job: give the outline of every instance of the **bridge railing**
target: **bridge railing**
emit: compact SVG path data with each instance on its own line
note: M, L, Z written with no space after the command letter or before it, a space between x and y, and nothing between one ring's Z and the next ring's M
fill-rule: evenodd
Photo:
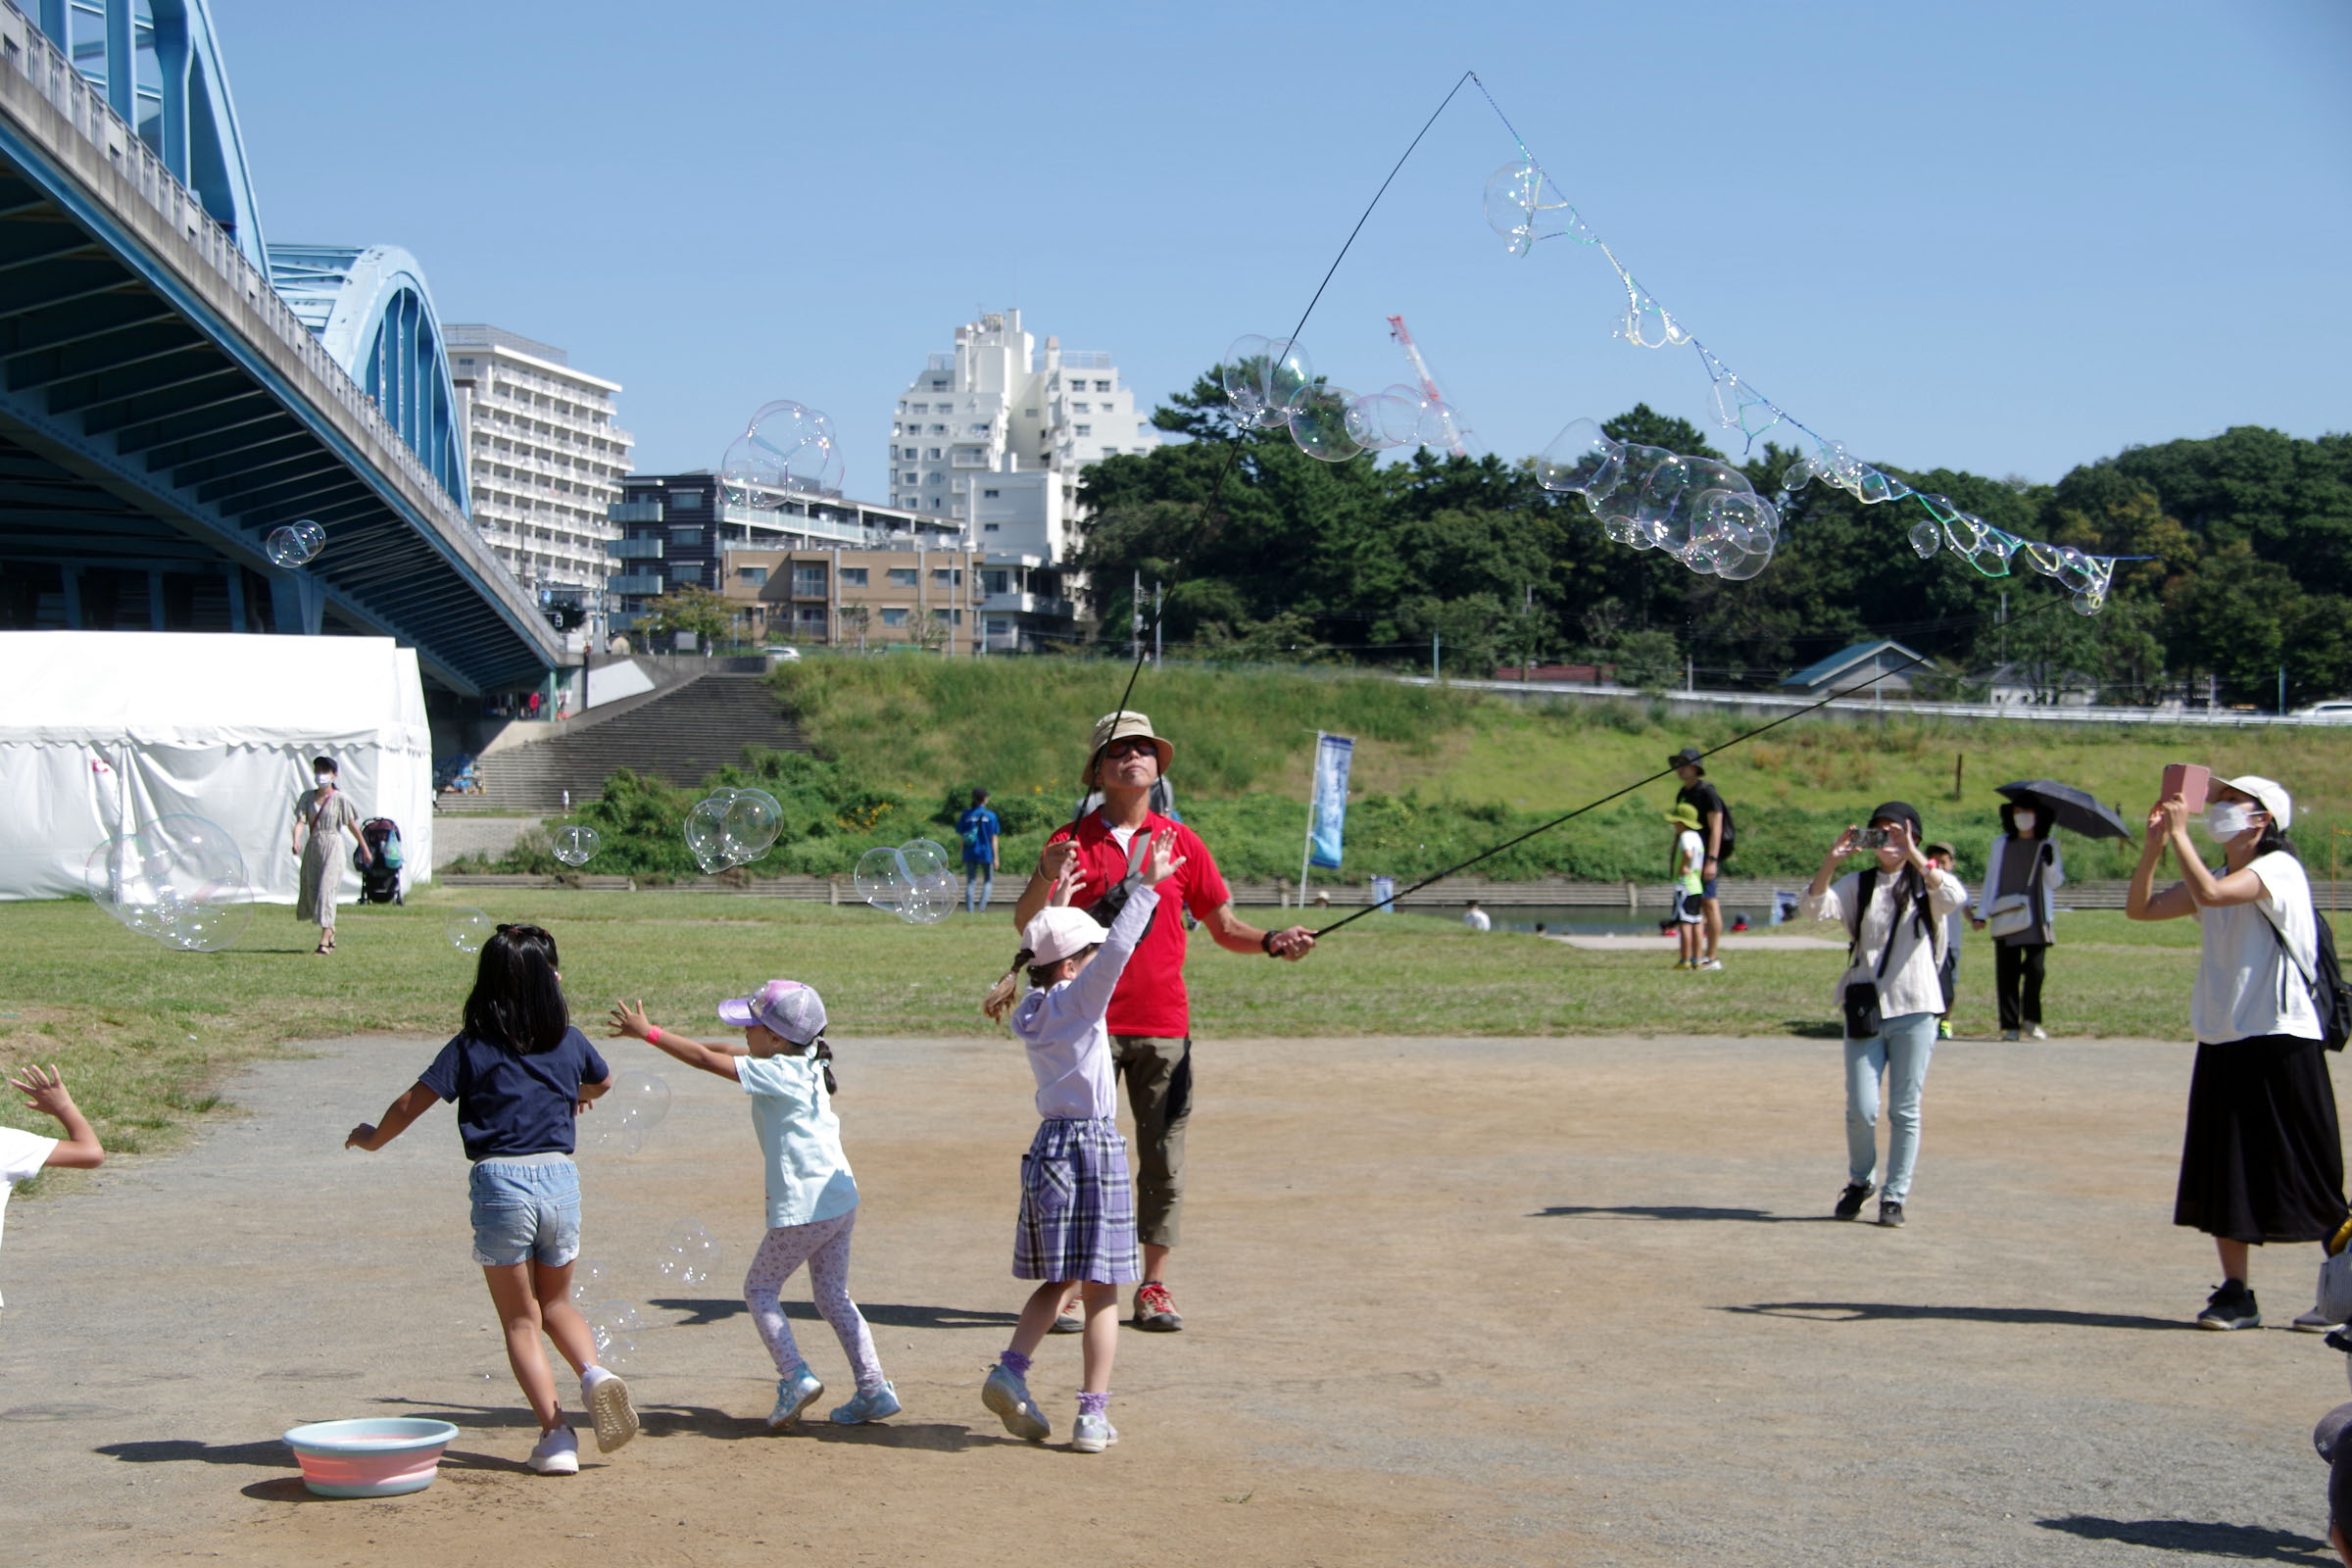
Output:
M0 0L0 61L25 77L34 90L62 114L166 222L188 242L190 249L255 310L281 343L310 368L344 412L372 438L378 451L370 455L400 470L445 530L471 526L466 517L373 402L279 296L265 273L239 248L233 236L210 216L195 193L180 181L43 31L15 5Z

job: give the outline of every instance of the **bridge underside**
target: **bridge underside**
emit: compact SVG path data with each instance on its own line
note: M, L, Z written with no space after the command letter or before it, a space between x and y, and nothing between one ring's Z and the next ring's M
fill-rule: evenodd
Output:
M349 632L391 636L416 649L429 680L463 694L533 686L557 660L552 634L476 540L450 537L467 526L453 510L427 518L326 411L305 399L299 370L220 318L210 302L0 121L0 628L93 627ZM270 529L305 517L324 525L328 548L304 571L279 570L264 547Z

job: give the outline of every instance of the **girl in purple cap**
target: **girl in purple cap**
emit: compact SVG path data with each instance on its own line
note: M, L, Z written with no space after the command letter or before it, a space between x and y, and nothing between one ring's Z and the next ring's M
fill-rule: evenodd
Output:
M791 980L770 980L751 997L726 1001L717 1008L720 1021L746 1030L743 1047L710 1045L671 1035L650 1021L641 1003L615 1003L611 1018L614 1036L643 1040L687 1065L738 1082L751 1098L754 1123L764 1156L768 1229L745 1281L745 1300L778 1372L777 1400L766 1422L771 1431L786 1427L822 1394L824 1387L803 1359L781 1308L781 1288L804 1261L808 1264L816 1306L837 1335L857 1381L858 1395L829 1413L833 1423L851 1425L885 1419L903 1408L879 1363L867 1325L847 1291L851 1239L859 1199L830 1099L838 1091L823 1034L828 1019L817 991Z

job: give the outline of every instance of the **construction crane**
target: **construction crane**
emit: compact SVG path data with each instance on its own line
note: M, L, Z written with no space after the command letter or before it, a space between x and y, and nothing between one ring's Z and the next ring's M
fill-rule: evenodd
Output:
M1401 314L1387 317L1395 340L1400 345L1411 366L1424 398L1430 407L1437 412L1443 421L1444 443L1452 455L1466 458L1470 455L1466 440L1473 432L1460 422L1451 404L1446 399L1407 328Z

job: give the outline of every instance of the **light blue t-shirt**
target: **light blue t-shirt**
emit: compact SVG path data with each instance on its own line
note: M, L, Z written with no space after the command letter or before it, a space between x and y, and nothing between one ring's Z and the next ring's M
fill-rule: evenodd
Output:
M859 1197L840 1141L839 1122L824 1087L822 1064L808 1055L739 1056L736 1062L738 1080L751 1099L754 1122L763 1152L768 1227L796 1226L841 1216L857 1206Z

